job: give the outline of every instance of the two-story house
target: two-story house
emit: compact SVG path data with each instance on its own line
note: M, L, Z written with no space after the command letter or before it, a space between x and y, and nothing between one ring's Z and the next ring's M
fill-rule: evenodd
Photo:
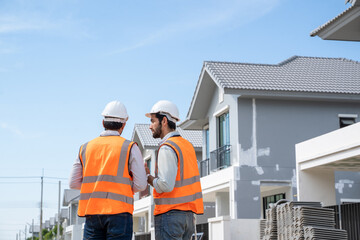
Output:
M360 62L339 58L302 57L294 56L278 64L258 64L223 62L204 62L187 117L180 127L187 130L202 130L204 135L203 154L200 166L202 175L201 182L205 201L215 203L215 218L209 219L209 239L259 239L258 230L259 219L263 217L265 209L271 204L280 199L297 200L295 144L356 122L360 112ZM343 199L360 198L360 191L351 189L345 184L336 193L337 202ZM341 183L344 178L359 183L359 173L335 172L335 183Z

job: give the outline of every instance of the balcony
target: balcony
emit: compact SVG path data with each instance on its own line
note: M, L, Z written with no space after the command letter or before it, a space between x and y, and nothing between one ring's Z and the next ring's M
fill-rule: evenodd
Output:
M204 160L203 160L199 162L200 177L203 177L209 175L210 171L210 169L209 158Z
M223 169L228 167L231 166L230 157L231 145L225 145L211 152L210 153L210 159L206 159L200 162L199 163L200 174L202 178L203 177L209 175L210 173L211 172Z

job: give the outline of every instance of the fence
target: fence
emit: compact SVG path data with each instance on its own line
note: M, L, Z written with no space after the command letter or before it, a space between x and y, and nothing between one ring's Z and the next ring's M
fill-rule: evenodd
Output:
M360 203L345 203L345 204L330 206L327 208L331 208L335 210L336 227L342 229L347 230L348 234L348 240L360 240Z
M203 223L205 224L197 224L196 227L197 233L203 233L203 236L201 240L207 240L209 239L208 232L208 223Z
M151 240L151 234L149 233L142 233L144 234L139 234L135 235L135 240Z

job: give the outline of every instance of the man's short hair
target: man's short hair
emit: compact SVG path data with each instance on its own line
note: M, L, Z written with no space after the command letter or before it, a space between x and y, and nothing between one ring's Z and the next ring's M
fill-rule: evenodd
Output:
M123 125L124 124L120 122L104 121L103 124L105 129L108 130L119 130Z
M168 125L171 130L176 130L176 123L172 122L174 121L169 120L169 118L165 115L159 114L161 113L156 113L155 116L156 114L156 119L157 117L159 121L161 124L162 119L165 117L166 117L168 121Z

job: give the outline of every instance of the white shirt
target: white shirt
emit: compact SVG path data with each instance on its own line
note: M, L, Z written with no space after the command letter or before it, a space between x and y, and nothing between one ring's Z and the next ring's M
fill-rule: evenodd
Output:
M133 185L132 187L134 192L137 192L145 190L147 186L147 180L142 155L138 146L134 144L131 149L129 159L129 171L131 171L133 176ZM83 170L81 162L78 155L73 165L69 181L69 187L72 189L81 189L81 187L83 176ZM100 136L121 136L117 131L107 130L101 133Z
M153 181L153 185L157 193L167 192L171 192L175 186L175 182L178 168L178 161L177 156L175 152L170 146L164 145L159 149L158 154L158 176ZM181 136L176 130L167 134L161 141L158 145L162 145L168 138L175 136Z

